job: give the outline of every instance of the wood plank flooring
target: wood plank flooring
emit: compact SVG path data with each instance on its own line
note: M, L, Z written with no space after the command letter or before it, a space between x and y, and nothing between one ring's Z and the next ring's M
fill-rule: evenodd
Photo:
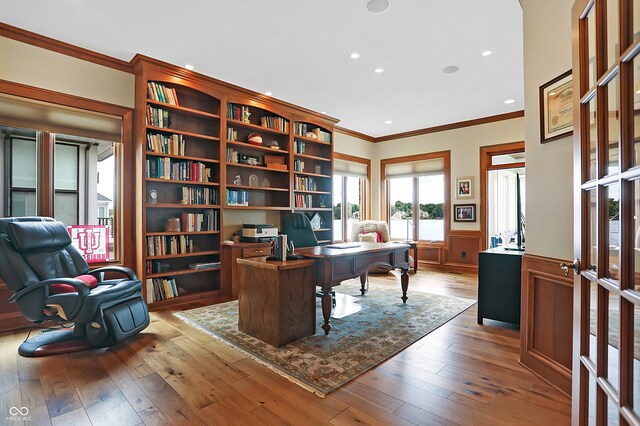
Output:
M356 424L435 425L561 425L570 423L570 400L517 364L519 353L518 331L486 321L484 327L476 324L476 305L379 366L324 398L319 398L222 343L180 321L170 311L152 312L152 324L142 333L117 347L42 358L23 358L17 355L17 348L26 335L23 331L0 334L0 424L23 425L159 425L166 424L257 425L352 425ZM477 275L427 271L423 269L410 277L409 304L414 290L476 299ZM7 420L10 407L27 407L32 421ZM372 281L399 287L397 276L372 277Z

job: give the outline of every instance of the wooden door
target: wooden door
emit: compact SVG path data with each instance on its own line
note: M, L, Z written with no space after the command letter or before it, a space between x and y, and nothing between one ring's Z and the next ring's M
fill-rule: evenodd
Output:
M574 300L574 352L573 356L572 417L574 424L640 424L640 327L634 325L640 323L640 264L638 227L640 218L640 158L637 149L640 138L640 46L640 20L634 16L640 14L640 0L576 0L572 15L574 45L573 49L575 210L576 214L575 253L581 264L576 268Z

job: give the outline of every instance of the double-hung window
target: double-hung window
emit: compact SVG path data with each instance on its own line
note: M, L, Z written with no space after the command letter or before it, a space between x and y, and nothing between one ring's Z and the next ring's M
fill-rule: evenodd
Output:
M370 160L362 158L344 155L336 153L334 161L333 190L333 232L335 241L349 241L351 234L351 228L354 221L366 219L367 213L367 197L370 167Z

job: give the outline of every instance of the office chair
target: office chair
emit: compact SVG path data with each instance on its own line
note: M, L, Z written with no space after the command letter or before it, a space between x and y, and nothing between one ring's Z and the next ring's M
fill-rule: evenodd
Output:
M319 245L318 241L309 219L304 213L291 213L282 217L281 222L281 233L287 235L287 241L293 242L294 247L302 248L305 247L311 247ZM330 293L334 307L336 303L335 295L335 291L331 291ZM316 297L322 297L322 292L316 292Z
M71 239L64 224L51 218L35 217L14 218L0 218L0 276L10 290L15 292L8 300L17 303L22 314L34 325L45 321L74 322L73 328L60 329L41 334L22 343L19 348L19 355L30 357L71 352L96 347L114 346L145 328L149 323L148 309L141 295L141 283L128 267L110 266L89 271L88 266L78 250L71 243ZM105 280L105 273L123 275L123 278Z

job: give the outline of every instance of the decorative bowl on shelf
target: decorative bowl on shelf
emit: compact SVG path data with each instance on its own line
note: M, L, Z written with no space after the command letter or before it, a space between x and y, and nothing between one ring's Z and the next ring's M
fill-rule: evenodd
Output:
M250 133L247 138L247 142L254 145L262 145L263 141L261 136L259 134L255 133Z

